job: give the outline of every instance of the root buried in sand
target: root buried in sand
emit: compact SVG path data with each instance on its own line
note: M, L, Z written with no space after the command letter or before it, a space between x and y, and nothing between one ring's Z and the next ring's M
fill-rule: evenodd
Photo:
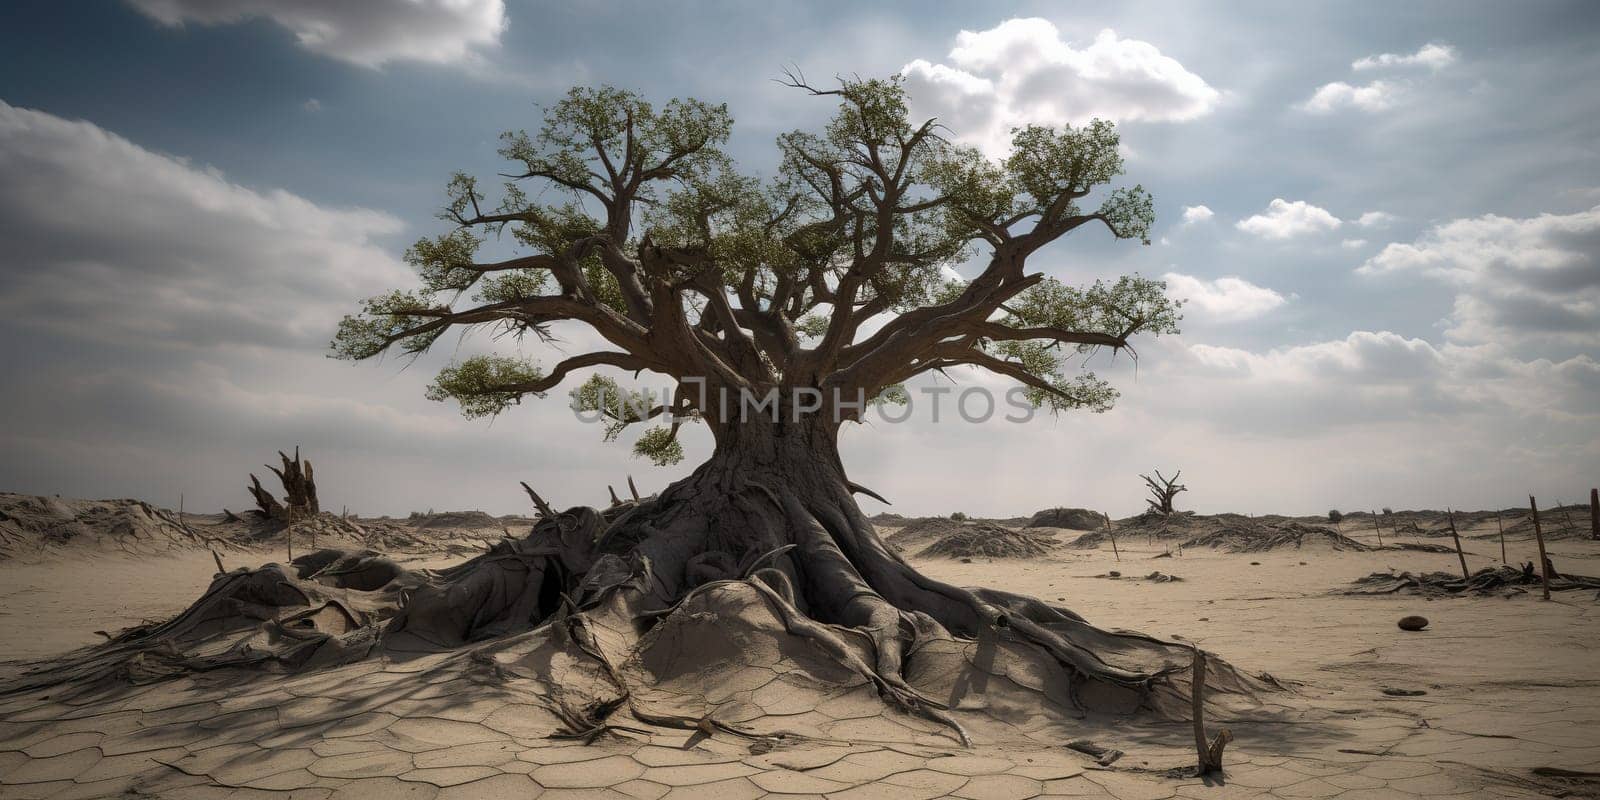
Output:
M959 589L923 576L887 548L852 506L810 505L792 491L752 483L710 505L703 491L674 487L608 523L600 511L580 506L541 520L526 538L502 541L485 554L440 571L411 570L372 551L317 550L287 563L221 573L201 599L172 620L123 632L106 644L38 665L4 690L7 696L43 691L56 699L93 696L229 667L280 673L332 668L373 658L399 662L441 654L475 659L496 675L525 674L564 686L548 710L564 722L548 735L586 739L639 726L705 730L742 737L823 736L729 695L729 685L761 685L785 674L785 690L815 703L864 690L893 715L961 744L984 718L1015 724L1023 719L1138 713L1177 721L1188 714L1190 647L1137 634L1098 630L1063 608L1000 591ZM1213 660L1208 695L1223 707L1253 708L1265 685ZM975 666L1052 677L1044 682L974 687ZM729 530L759 531L738 550L727 549ZM682 504L696 497L693 516Z

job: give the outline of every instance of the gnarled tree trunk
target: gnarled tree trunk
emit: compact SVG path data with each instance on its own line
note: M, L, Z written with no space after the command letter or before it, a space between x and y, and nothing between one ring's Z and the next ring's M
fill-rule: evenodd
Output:
M937 706L918 696L903 680L905 657L924 638L948 634L971 639L997 635L1029 643L1047 652L1065 669L1079 697L1092 698L1096 686L1118 695L1122 706L1126 690L1143 694L1168 673L1186 669L1188 651L1138 634L1110 633L1092 627L1073 611L1000 590L959 588L922 575L882 540L858 507L838 454L838 424L817 418L793 422L757 420L715 428L717 446L711 458L687 478L613 522L597 543L597 554L645 556L655 580L651 603L665 609L698 587L716 581L749 579L760 582L787 605L789 614L823 624L814 635L820 638L838 638L831 625L867 635L876 658L870 668L886 698L907 709L937 715ZM1147 657L1117 658L1148 647ZM841 640L829 646L847 650Z

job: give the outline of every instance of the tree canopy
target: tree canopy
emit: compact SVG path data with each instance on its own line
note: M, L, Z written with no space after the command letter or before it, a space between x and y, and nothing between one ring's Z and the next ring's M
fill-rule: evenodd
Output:
M1163 283L1133 275L1077 287L1024 268L1029 255L1081 226L1097 222L1118 238L1147 242L1154 208L1142 186L1112 186L1123 170L1118 133L1109 121L1056 129L1031 125L1015 130L1010 156L998 162L951 140L936 120L912 120L899 79L848 79L826 90L790 77L797 91L837 102L837 110L822 130L779 135L780 166L766 179L741 173L723 149L733 126L726 106L679 98L657 108L636 93L609 87L575 88L546 110L540 130L503 133L500 154L514 166L492 205L479 179L458 172L446 186L445 233L418 241L405 252L422 285L368 299L360 313L343 319L332 345L337 358L367 359L388 351L420 355L450 329L480 327L550 342L554 322L570 321L591 327L610 347L567 357L548 368L521 357L484 354L449 363L429 389L431 399L456 399L467 416L495 415L528 396L543 396L575 374L601 367L665 375L681 383L671 398L634 394L599 372L571 391L574 406L606 418L608 440L628 425L664 417L672 422L642 436L635 450L664 464L682 457L676 430L688 418L729 425L681 382L699 378L712 391L809 387L846 397L879 397L919 374L963 366L994 372L1026 386L1028 401L1052 411L1109 408L1118 394L1105 381L1068 363L1071 355L1093 348L1125 349L1134 335L1175 333L1180 316ZM477 260L484 243L508 234L525 254L495 263ZM981 271L971 280L953 279L955 266L976 263Z

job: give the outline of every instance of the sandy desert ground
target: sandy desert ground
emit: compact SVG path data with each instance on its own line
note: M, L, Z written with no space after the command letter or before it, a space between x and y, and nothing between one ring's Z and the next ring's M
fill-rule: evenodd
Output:
M289 676L220 671L68 703L39 695L0 697L0 798L60 797L696 798L987 798L1080 797L1150 798L1327 797L1345 798L1598 796L1600 790L1600 678L1596 676L1600 599L1594 589L1563 591L1544 603L1535 588L1432 598L1410 594L1345 596L1353 581L1378 571L1460 572L1455 552L1340 548L1321 535L1263 552L1228 552L1124 528L1115 546L1071 547L1083 531L1032 529L1062 544L1029 559L912 557L930 575L962 585L991 585L1063 602L1095 623L1195 643L1253 674L1266 673L1286 688L1266 700L1281 712L1269 720L1209 720L1234 732L1222 776L1184 777L1180 769L1194 760L1189 725L1095 719L986 733L965 749L925 721L886 710L864 685L814 703L782 681L715 688L756 715L782 716L808 735L774 740L648 727L583 742L548 738L548 714L484 675L496 655L441 654L402 661L383 659ZM137 552L102 542L93 547L14 548L0 565L0 675L15 676L30 661L96 642L97 633L175 615L204 592L216 571L210 548L183 545ZM1600 575L1600 543L1567 535L1549 543L1552 560L1563 573ZM418 567L452 563L478 544L446 528L402 555ZM1473 570L1500 563L1493 515L1476 515L1462 530ZM231 543L219 553L228 569L281 558L281 551ZM1430 516L1416 529L1400 528L1399 543L1449 545ZM1370 517L1354 517L1339 531L1369 549L1377 544ZM1075 738L1125 752L1108 765L1065 745ZM1507 547L1512 562L1534 559L1534 544L1515 525ZM1423 632L1401 631L1395 621L1415 613L1431 620ZM1024 680L1024 675L982 673L970 695L982 699L984 681Z

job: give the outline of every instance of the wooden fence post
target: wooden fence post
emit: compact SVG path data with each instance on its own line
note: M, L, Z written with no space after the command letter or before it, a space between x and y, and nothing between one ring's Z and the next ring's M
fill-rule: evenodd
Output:
M1116 536L1111 524L1108 514L1103 512L1103 516L1105 523L1106 530L1113 546L1114 554L1118 562L1120 562L1120 554L1116 540Z
M1557 509L1562 512L1564 523L1563 531L1576 533L1576 526L1571 517L1568 508L1557 500Z
M1497 510L1496 515L1499 532L1500 547L1502 552L1502 565L1508 565L1504 530L1502 516L1501 512Z
M1447 515L1456 550L1462 571L1464 580L1470 579L1470 575L1453 515L1453 510L1447 509Z
M1377 534L1378 542L1380 548L1383 547L1383 542L1381 530L1378 519L1378 515L1376 511L1372 511L1375 530Z
M1591 527L1591 534L1594 539L1600 540L1600 488L1592 488L1590 495Z
M1530 507L1538 548L1543 588L1543 600L1550 600L1549 575L1550 564L1546 554L1544 539L1535 498L1530 495Z

